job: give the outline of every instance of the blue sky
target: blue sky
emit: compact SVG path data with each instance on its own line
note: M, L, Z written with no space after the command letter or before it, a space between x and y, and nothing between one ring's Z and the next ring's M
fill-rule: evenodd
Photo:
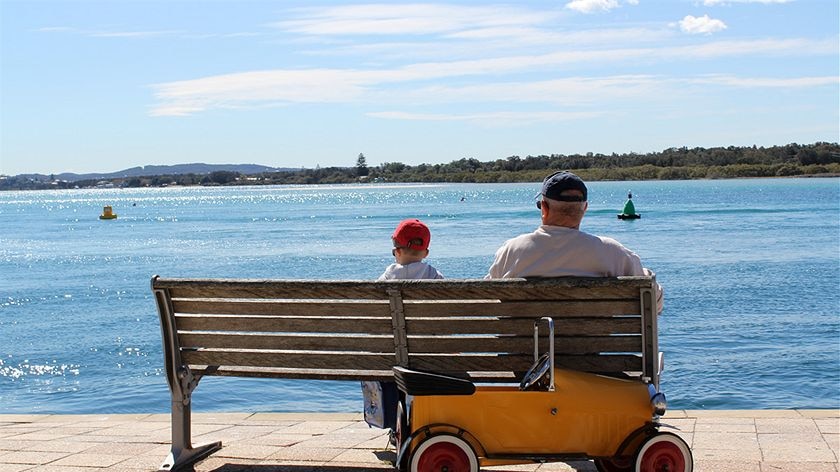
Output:
M514 155L647 152L682 146L774 145L839 140L840 74L838 62L838 2L834 0L596 0L508 2L386 3L264 1L0 1L0 174L114 171L147 164L205 163L254 163L279 167L352 166L360 152L371 166L385 162L440 163L469 157L487 161Z

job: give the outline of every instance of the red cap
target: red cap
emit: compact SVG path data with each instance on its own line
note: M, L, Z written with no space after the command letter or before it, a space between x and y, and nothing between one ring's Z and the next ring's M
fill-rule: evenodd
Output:
M392 238L396 247L408 248L418 250L424 250L428 249L430 241L430 231L426 225L417 219L407 219L400 222L392 235Z

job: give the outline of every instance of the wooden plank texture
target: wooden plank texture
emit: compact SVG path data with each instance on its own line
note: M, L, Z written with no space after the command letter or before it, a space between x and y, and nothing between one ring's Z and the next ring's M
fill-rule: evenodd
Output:
M199 315L177 315L176 320L176 326L179 331L225 331L248 332L321 333L392 334L391 318L367 319L321 318L218 315L205 316Z
M330 369L363 371L372 370L387 370L393 367L395 358L394 354L349 352L312 353L306 352L280 352L264 350L260 351L224 350L209 350L204 349L196 351L186 350L181 352L182 359L189 365L195 364L199 365L267 367L306 369Z
M151 286L170 296L162 313L173 313L177 340L174 351L200 375L358 380L391 379L391 366L398 364L395 349L404 348L410 368L491 381L514 382L533 362L533 319L550 315L555 321L556 366L613 375L652 369L658 333L651 307L652 277L589 278L571 277L547 279L354 281L205 279L170 279L154 277ZM546 329L541 327L540 353L547 350ZM395 343L394 328L404 329L406 337Z
M533 336L456 336L443 336L435 337L408 337L408 350L413 353L441 353L454 352L467 353L474 352L497 353L511 353L532 355L534 348ZM579 354L612 352L617 353L641 353L642 344L640 336L625 336L555 337L555 353L560 354ZM548 348L547 336L540 339L540 352L547 352Z
M497 300L489 301L445 301L404 303L405 317L486 316L501 316L531 318L536 318L547 316L556 318L565 316L572 317L607 317L617 315L640 315L640 306L638 297L627 300L534 301L530 302L501 302Z
M487 355L434 355L410 354L409 359L411 368L442 373L453 373L471 371L489 371L496 370L525 371L531 367L534 361L532 356L524 355L501 355L497 356ZM590 372L607 373L614 373L628 371L640 371L642 366L641 356L629 355L581 355L577 356L563 355L555 355L555 363L556 367L567 367Z
M184 332L179 335L180 342L182 348L230 348L253 349L335 351L393 352L393 338L389 335L367 336L333 334L322 336L300 335L289 335L245 334Z
M502 318L489 318L455 319L443 319L427 318L406 320L408 335L469 334L485 334L489 333L507 335L533 335L533 320ZM629 317L625 318L568 318L555 320L555 336L593 336L615 334L636 334L640 332L641 322L639 317Z
M152 281L152 289L169 289L173 298L249 298L253 299L270 298L295 299L349 299L388 300L388 289L400 289L404 300L479 299L529 300L562 299L566 300L585 299L626 299L637 297L640 289L651 286L651 279L647 277L627 277L609 278L587 277L568 277L544 279L456 280L405 280L379 281L287 280L197 279L171 279L156 277Z
M392 369L384 370L352 370L330 369L306 369L284 368L256 367L230 366L192 366L192 372L198 375L266 378L329 380L357 381L364 380L393 381L393 373Z
M241 315L294 316L330 316L334 317L347 316L367 316L390 317L390 309L388 302L367 302L340 300L314 300L308 301L286 300L263 300L259 301L247 300L212 299L191 299L183 300L175 299L173 303L175 313L184 314L218 314Z

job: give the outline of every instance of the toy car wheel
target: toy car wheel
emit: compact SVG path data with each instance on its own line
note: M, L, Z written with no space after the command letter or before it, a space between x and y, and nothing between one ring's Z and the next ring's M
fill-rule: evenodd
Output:
M604 459L600 458L594 460L594 464L599 472L634 472L634 463L632 457L624 459Z
M449 434L439 434L430 437L422 442L411 455L409 468L409 472L477 472L479 468L477 456L470 445L459 437Z
M397 409L396 424L394 434L394 445L398 454L408 431L407 418L403 401L399 401L397 405Z
M647 439L640 449L636 457L635 472L693 472L693 459L689 446L678 436L671 433L658 433Z

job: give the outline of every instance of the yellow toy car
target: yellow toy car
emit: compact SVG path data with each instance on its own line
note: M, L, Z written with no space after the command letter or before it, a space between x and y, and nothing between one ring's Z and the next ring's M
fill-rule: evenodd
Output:
M678 435L659 431L658 417L666 411L665 396L654 385L640 381L607 377L583 372L554 368L553 319L543 318L549 325L549 352L538 358L518 386L477 386L468 380L394 367L396 383L405 396L398 404L396 436L398 470L409 472L476 472L482 466L594 459L597 469L602 472L692 472L693 460L689 446ZM535 324L535 359L537 329Z

